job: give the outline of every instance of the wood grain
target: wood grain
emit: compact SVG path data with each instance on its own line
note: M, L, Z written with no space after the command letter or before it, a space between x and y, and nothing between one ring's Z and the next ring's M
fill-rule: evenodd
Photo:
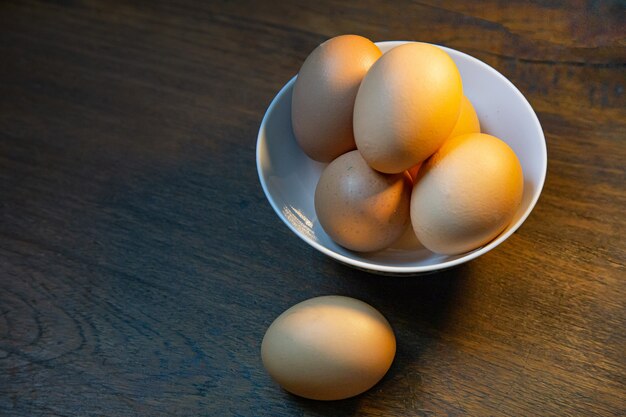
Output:
M60 1L3 1L0 7L0 416L150 416L181 415L234 416L583 415L626 415L626 169L626 16L622 1L349 2L189 1L170 2ZM267 105L282 85L295 74L308 53L323 40L342 33L357 33L375 40L414 39L446 45L478 57L504 74L527 96L542 122L548 143L549 173L539 204L521 229L501 246L469 264L444 273L418 278L377 277L341 266L299 241L275 216L258 183L254 162L256 133ZM280 312L297 302L321 294L342 294L360 298L383 311L396 331L399 352L390 371L379 385L359 397L330 404L299 399L280 390L262 369L259 348L265 329Z

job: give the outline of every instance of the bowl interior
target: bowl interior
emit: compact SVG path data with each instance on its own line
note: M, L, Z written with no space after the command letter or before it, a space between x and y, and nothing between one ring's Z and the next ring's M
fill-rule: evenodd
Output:
M348 250L333 242L322 229L315 214L313 197L321 172L326 165L309 159L299 147L293 134L291 122L291 99L295 76L286 84L273 100L264 117L257 140L257 167L261 184L270 203L280 218L302 239L320 251L340 261L356 267L378 272L405 274L429 272L450 267L477 257L501 243L521 225L536 203L544 182L547 166L547 158L545 141L540 124L532 108L517 88L493 68L470 56L448 48L442 47L454 60L462 76L464 92L473 104L479 118L482 131L498 137L510 145L519 158L524 174L524 191L521 205L510 224L501 234L488 244L471 252L454 256L437 255L418 245L395 247L373 253L359 253ZM406 42L378 42L378 46L384 52Z

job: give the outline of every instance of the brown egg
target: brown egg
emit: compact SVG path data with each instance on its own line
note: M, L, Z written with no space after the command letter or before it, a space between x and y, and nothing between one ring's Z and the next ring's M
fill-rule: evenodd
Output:
M282 313L269 327L262 341L261 350L263 364L273 379L289 392L307 398L319 400L338 400L358 395L375 385L387 372L395 356L396 344L394 333L386 319L376 309L361 301L343 296L322 296L299 303Z
M419 163L413 166L407 170L409 174L411 177L412 181L415 181L416 178L420 168L422 164L422 162Z
M409 223L401 237L394 242L390 247L390 249L408 250L412 250L423 249L424 247L419 241L415 233L411 224Z
M315 210L321 226L331 239L348 249L366 252L384 249L400 237L409 221L409 215L411 184L410 176L406 173L396 174L384 174L376 171L369 167L358 151L352 151L337 158L324 169L315 191Z
M292 122L294 134L300 146L309 157L320 162L329 162L345 152L355 149L353 130L353 111L355 99L360 83L371 66L382 54L376 45L366 38L355 35L342 35L331 39L321 44L307 57L298 74L294 87L292 99Z
M354 133L357 147L370 166L379 171L389 173L401 172L426 159L438 149L449 136L458 118L463 93L460 74L453 60L439 47L422 43L408 43L397 47L384 54L372 67L365 77L358 91L354 109Z
M514 152L506 143L495 137L479 133L459 136L450 139L429 159L421 166L411 197L411 219L414 230L420 242L427 248L436 253L451 255L463 253L477 248L487 243L497 236L510 222L520 204L523 191L523 175L520 163Z
M459 116L449 138L471 133L480 133L480 123L474 108L469 99L465 96L463 96Z

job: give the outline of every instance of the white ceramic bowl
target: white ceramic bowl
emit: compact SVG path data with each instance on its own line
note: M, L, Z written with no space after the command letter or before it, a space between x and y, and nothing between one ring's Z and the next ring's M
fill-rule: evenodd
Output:
M545 140L541 126L536 115L528 102L514 85L493 68L473 57L449 48L442 47L454 60L462 76L464 92L473 104L478 115L482 131L496 136L510 145L520 160L524 175L524 191L521 205L510 224L503 232L487 245L462 255L448 256L435 254L422 247L407 249L392 248L373 253L361 253L350 251L333 242L320 226L314 208L314 193L321 172L326 165L309 159L299 147L292 132L291 117L291 99L295 76L286 84L272 101L264 117L258 134L256 159L259 178L263 189L271 205L279 217L296 235L321 252L343 263L373 272L387 274L419 274L444 269L472 260L496 247L518 229L533 209L542 190L547 169L547 154ZM377 42L380 49L385 52L406 42Z

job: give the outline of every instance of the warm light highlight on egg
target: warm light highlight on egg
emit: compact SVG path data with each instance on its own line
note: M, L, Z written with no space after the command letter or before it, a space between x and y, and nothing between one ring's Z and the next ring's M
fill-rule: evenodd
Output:
M415 183L411 198L411 218L413 227L418 238L422 244L433 252L450 255L458 254L475 249L491 241L509 224L520 204L523 191L523 175L520 163L512 149L504 142L493 136L478 133L458 136L447 141L421 168Z
M439 47L423 43L409 43L397 47L383 55L370 69L360 86L354 108L354 132L357 148L371 167L381 172L390 173L402 172L424 160L437 150L449 136L458 118L463 94L460 74L452 59Z
M465 134L474 133L480 133L480 125L478 117L474 108L470 100L465 96L463 96L460 109L459 116L453 129L449 136L451 138Z

